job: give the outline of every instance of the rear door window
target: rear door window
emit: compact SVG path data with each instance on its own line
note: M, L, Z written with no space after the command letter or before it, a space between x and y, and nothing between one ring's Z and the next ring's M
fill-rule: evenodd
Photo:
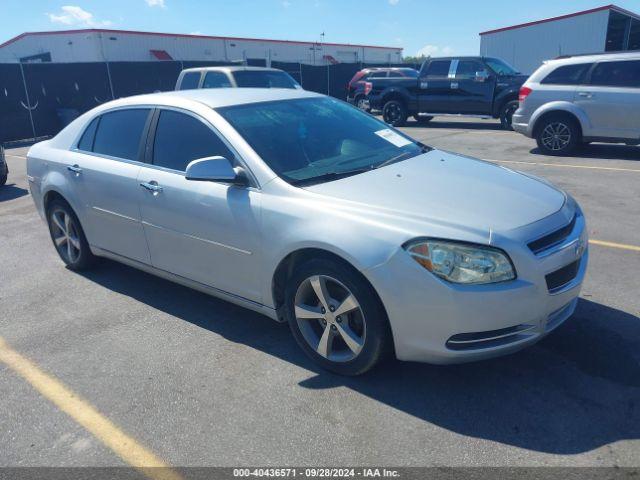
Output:
M373 71L375 72L371 72L368 76L368 78L386 78L388 74L388 72L386 71Z
M235 79L238 87L257 88L298 88L298 85L292 77L283 71L271 71L249 70L241 70L233 73Z
M427 77L444 78L448 77L451 64L451 60L435 60L430 63L426 73Z
M191 161L202 158L214 156L222 156L233 162L234 156L224 142L218 137L214 131L201 121L189 115L169 110L162 110L159 115L155 136L153 152L153 164L166 168L182 172L186 171L186 167Z
M566 85L578 85L583 83L586 74L593 64L591 63L586 63L582 64L579 64L560 66L547 75L541 82L543 84Z
M201 74L200 72L187 72L183 77L180 86L180 90L193 89L197 89L199 85L199 82Z
M146 124L150 109L126 109L103 114L100 119L95 136L93 152L129 160L138 160L142 137Z
M231 83L228 77L225 73L221 72L207 72L203 83L202 88L225 88L232 87Z
M627 87L640 87L640 61L612 61L610 62L602 62L597 64L591 73L590 84L596 86Z

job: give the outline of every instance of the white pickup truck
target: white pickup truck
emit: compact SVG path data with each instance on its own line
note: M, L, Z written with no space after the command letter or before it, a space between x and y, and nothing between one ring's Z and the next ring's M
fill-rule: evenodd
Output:
M186 69L181 72L178 78L175 90L181 90L207 88L279 88L298 89L302 88L289 74L281 70L272 68L240 66L223 66L221 67L203 67Z

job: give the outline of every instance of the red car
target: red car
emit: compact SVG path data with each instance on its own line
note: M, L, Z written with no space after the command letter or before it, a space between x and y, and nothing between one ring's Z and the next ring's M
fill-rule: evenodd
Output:
M366 68L357 72L350 81L347 86L347 101L361 109L366 111L370 111L368 96L371 90L372 86L368 80L374 78L418 78L418 71L412 68L379 67L381 68Z

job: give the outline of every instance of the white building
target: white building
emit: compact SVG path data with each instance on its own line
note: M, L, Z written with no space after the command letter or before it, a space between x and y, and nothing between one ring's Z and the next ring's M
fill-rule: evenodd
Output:
M292 62L314 65L324 65L332 63L400 63L402 59L402 48L393 47L262 39L224 37L98 29L24 33L0 45L0 63L31 62L53 62L60 63L77 62L174 60L179 61L242 61L249 58L269 61Z
M543 61L565 55L592 53L601 53L607 51L634 50L640 49L640 16L614 5L609 5L561 16L493 30L480 33L481 40L480 55L502 58L524 73L529 74L536 70Z

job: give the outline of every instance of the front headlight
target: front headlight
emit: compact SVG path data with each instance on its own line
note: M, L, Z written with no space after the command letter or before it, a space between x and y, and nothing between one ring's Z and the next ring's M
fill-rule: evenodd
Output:
M475 245L444 240L428 239L420 239L405 244L404 248L416 262L434 274L452 283L467 284L483 284L501 282L516 279L515 270L508 256L502 251L496 248Z

